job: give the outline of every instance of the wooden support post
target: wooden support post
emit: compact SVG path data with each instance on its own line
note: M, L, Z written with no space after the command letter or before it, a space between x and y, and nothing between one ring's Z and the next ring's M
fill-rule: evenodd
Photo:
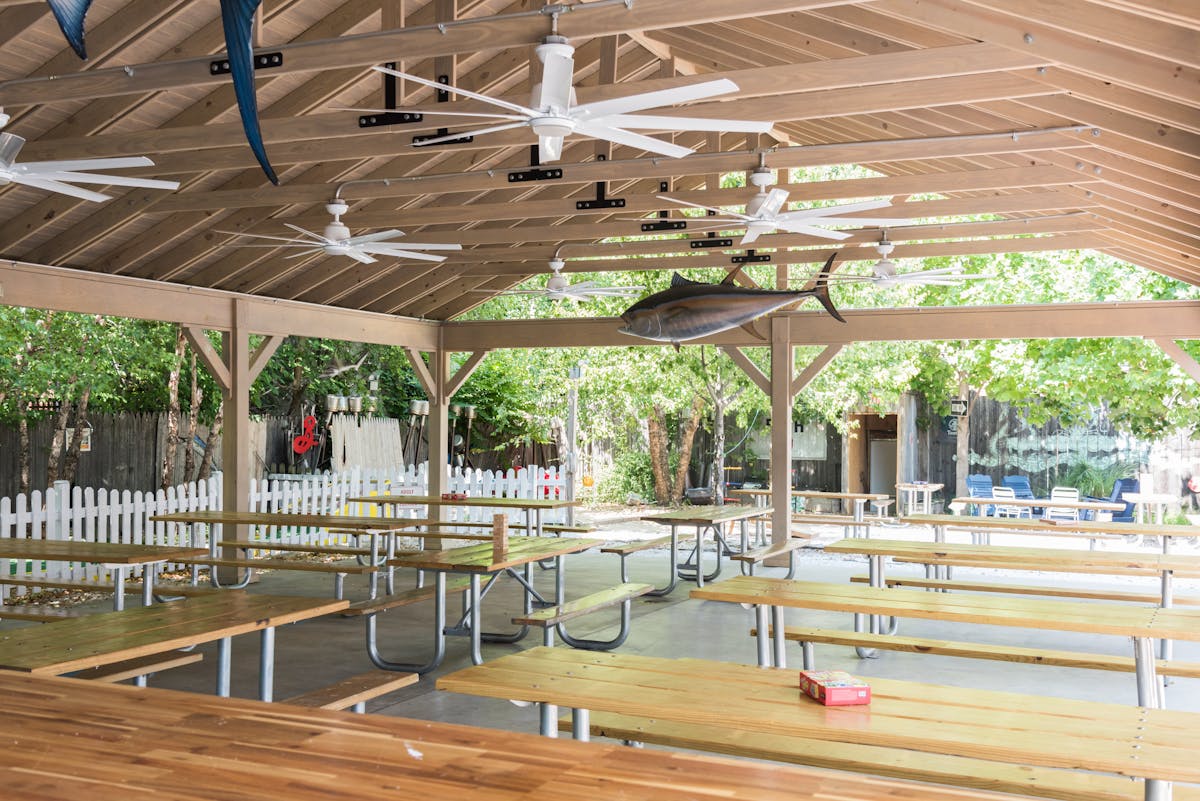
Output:
M250 429L249 406L250 389L253 379L250 372L251 358L246 305L235 299L233 314L234 325L231 331L223 333L223 362L229 378L229 386L223 390L224 420L221 441L222 450L223 506L226 510L242 512L250 510L249 486L253 464ZM222 536L226 540L249 541L249 528L238 524L232 531L224 530ZM241 580L239 568L214 568L219 571L221 583L235 583ZM222 558L233 559L239 556L237 547L229 546L223 550Z
M791 512L791 470L792 464L791 441L793 347L790 342L790 318L786 315L778 315L771 318L771 445L770 478L772 509L772 543L779 544L787 542L790 536Z
M498 562L507 558L508 552L508 524L506 515L502 514L497 514L493 516L492 538L493 536L493 562Z

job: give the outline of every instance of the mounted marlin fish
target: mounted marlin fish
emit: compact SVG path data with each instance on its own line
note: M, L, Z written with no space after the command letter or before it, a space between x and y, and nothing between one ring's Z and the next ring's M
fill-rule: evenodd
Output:
M266 154L260 128L254 85L254 62L251 38L255 14L262 0L219 0L226 41L226 47L236 98L245 135L255 157L269 180L277 186L278 180ZM46 0L70 46L81 59L87 59L84 38L84 19L93 0Z
M756 318L810 297L816 298L836 321L845 322L830 300L827 282L830 268L837 254L833 253L825 264L813 289L797 291L748 288L733 283L738 270L734 270L719 284L710 284L691 281L675 273L670 288L651 295L630 307L620 317L626 323L619 331L636 337L672 343L678 348L680 342L747 325ZM762 338L757 332L749 329L756 337Z

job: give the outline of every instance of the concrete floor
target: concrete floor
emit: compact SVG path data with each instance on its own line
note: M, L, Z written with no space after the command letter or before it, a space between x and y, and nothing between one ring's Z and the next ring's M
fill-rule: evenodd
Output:
M862 661L851 648L818 645L816 652L819 668L842 669L867 678L875 676L1131 704L1135 701L1133 675L890 652ZM689 585L682 582L668 598L635 600L632 632L621 652L659 656L687 656L753 664L756 646L748 634L752 613L734 604L689 600ZM364 621L359 618L326 617L279 628L277 635L275 698L283 699L372 668L364 647ZM369 704L370 712L531 732L538 730L535 708L436 691L435 677L470 665L466 638L449 638L445 664L416 685ZM902 634L1120 654L1131 652L1123 638L903 620ZM379 639L385 659L424 662L431 650L431 601L379 615ZM618 561L614 555L589 553L568 557L568 594L575 597L619 582ZM265 574L248 592L324 596L332 593L332 578L321 574L280 571ZM864 560L804 550L797 578L840 583L865 570ZM212 693L216 647L201 646L205 661L152 677L151 686ZM234 638L232 694L241 697L256 697L258 638L252 635ZM515 583L506 580L487 600L484 619L489 631L512 630L507 618L520 606ZM1013 581L1156 589L1157 581L1082 576L1012 574ZM631 579L662 585L667 571L667 553L661 549L641 552L630 557ZM1200 712L1200 679L1176 681L1168 691L1168 707ZM616 610L604 610L574 623L574 636L607 637L616 629ZM788 610L788 623L848 629L848 614ZM540 631L534 631L519 645L484 645L485 660L540 644ZM1200 643L1177 643L1176 658L1200 662ZM876 531L876 537L929 539L922 531ZM365 580L347 578L347 595L352 599L365 597ZM1200 582L1178 581L1179 594L1200 594ZM535 583L552 590L553 574L535 569ZM893 565L888 575L918 575L916 565ZM1000 571L959 569L957 577L1004 575ZM789 667L800 668L799 645L789 644ZM840 538L841 529L829 529L816 542ZM1127 543L1106 543L1101 547L1124 550L1140 547ZM411 586L412 575L400 575L397 586ZM738 566L727 563L722 578L736 574ZM1086 547L1085 543L1069 540L1067 547ZM779 575L783 571L769 568L764 574ZM102 610L109 602L93 602Z

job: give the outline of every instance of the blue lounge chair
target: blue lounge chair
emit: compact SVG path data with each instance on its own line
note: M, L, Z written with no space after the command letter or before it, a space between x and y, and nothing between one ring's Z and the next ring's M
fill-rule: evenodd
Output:
M1036 497L1033 493L1029 479L1025 476L1021 475L1010 475L1004 477L1003 482L1004 485L1013 489L1015 498L1032 500ZM1041 516L1042 512L1041 508L1030 508L1030 515L1025 516Z
M993 498L993 483L990 476L983 474L968 474L966 481L969 496L975 498ZM975 505L975 515L990 516L994 515L994 505Z
M1140 483L1138 479L1130 478L1123 478L1116 481L1108 498L1087 497L1085 500L1119 502L1125 502L1125 508L1120 511L1114 511L1112 515L1112 522L1134 522L1134 503L1123 498L1125 493L1137 493L1140 489ZM1087 514L1087 519L1095 519L1095 513L1090 511Z

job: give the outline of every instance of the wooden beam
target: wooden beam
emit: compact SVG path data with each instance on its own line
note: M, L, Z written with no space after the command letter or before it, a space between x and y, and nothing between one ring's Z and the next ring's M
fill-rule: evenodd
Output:
M404 347L407 357L422 388L430 400L436 400L438 387L436 382L418 348L414 347Z
M487 349L480 349L473 352L470 356L447 381L447 397L453 397L491 351Z
M1165 354L1179 365L1195 381L1200 382L1200 364L1173 339L1160 337L1151 339Z
M731 359L762 392L769 397L771 396L771 381L745 353L739 347L723 346L719 348L728 355Z
M826 346L793 380L791 386L791 394L794 399L845 347L844 344Z
M232 389L232 379L229 368L220 352L216 349L208 338L204 330L198 327L185 325L181 327L184 335L193 350L205 366L222 391L227 394Z
M936 307L896 309L842 310L847 323L839 323L820 311L787 312L793 319L791 333L793 345L846 345L864 341L912 341L1131 337L1200 339L1200 301L1133 301L1129 302L1006 306ZM570 319L474 322L451 322L443 324L443 342L451 350L469 350L479 341L495 348L548 348L559 347L658 346L662 344L619 333L623 322L618 318ZM695 340L691 343L751 348L763 344L738 328L718 335Z
M461 25L425 26L272 47L272 52L283 52L283 64L274 75L386 63L402 53L407 61L478 51L482 43L493 49L537 45L543 40L545 25L531 24L529 13L507 15ZM225 76L214 76L210 68L211 58L195 58L92 71L42 80L13 80L0 83L0 105L15 106L196 87L228 81ZM561 16L559 33L573 39L587 39L634 30L650 30L828 7L854 0L757 0L752 4L735 4L722 0L692 0L683 7L675 0L641 0L629 6L609 4Z
M774 491L771 500L772 541L776 544L786 543L790 537L791 525L792 454L791 454L793 397L791 393L794 349L792 344L791 327L792 320L786 316L771 317L770 331L771 367L770 398L771 422L770 485Z
M264 369L272 356L287 338L281 335L273 335L264 338L250 356L249 371L249 379L252 384Z

